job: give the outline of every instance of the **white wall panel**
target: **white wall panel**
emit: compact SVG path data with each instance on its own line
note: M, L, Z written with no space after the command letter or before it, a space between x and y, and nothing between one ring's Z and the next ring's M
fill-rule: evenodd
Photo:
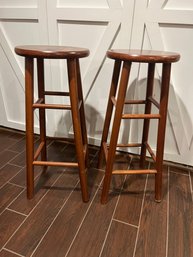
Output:
M106 58L106 51L110 48L137 48L176 51L182 55L180 62L172 66L172 72L168 120L167 127L165 159L193 165L193 113L191 109L192 101L192 66L193 52L191 43L193 39L193 5L192 0L100 0L96 1L92 0L34 0L30 1L20 0L0 0L0 106L1 110L0 119L0 124L6 126L20 129L24 129L24 58L15 55L14 50L15 45L34 44L69 45L90 48L90 57L80 60L82 75L88 133L90 143L100 144L101 136L113 66L113 61ZM46 60L46 88L50 90L65 90L68 86L65 62L58 60ZM70 113L50 110L47 114L47 129L48 135L68 136L72 133ZM145 96L146 70L144 66L133 65L128 91L128 98L141 97ZM136 121L132 122L122 123L120 140L134 142L141 139L141 132L142 124ZM160 86L161 67L157 66L154 97L159 98ZM151 124L150 141L155 149L156 124ZM51 102L62 102L66 100L59 98L47 99ZM138 112L141 108L130 106L129 111ZM38 115L36 115L36 125L38 125Z

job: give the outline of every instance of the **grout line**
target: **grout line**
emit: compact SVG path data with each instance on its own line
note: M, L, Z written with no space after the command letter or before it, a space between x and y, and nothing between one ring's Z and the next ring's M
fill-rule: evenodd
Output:
M8 211L16 213L23 216L27 217L29 215L27 215L23 213L19 212L7 207L6 209L5 207L5 210L9 210Z
M103 246L102 244L101 250L99 256L100 257L101 257L103 250L104 249L107 238L112 224L114 215L118 205L121 194L121 192L124 186L124 184L126 180L127 175L126 177L125 175L125 178L119 194L118 197L114 210L112 216L108 229L106 233L106 235L104 239Z
M50 188L42 197L34 207L33 209L32 207L32 209L23 221L18 227L12 235L5 244L6 245L12 238L20 228L26 220L28 217L40 203L48 193L50 191L51 187L55 186L54 185L63 174L64 173L61 173L54 183L52 185ZM12 204L13 200L9 205L8 207ZM20 193L16 199L13 199L15 200L19 197ZM25 191L24 189L21 193Z
M2 249L9 252L21 257L26 257L24 256L19 254L4 247Z
M45 237L53 224L61 212L63 208L66 204L72 194L77 186L78 186L79 182L79 180L78 180L72 191L71 191L66 199L58 212L48 227L46 231L39 241L38 243L31 254L30 257L34 255L35 252Z
M148 177L149 177L147 174L146 179L145 186L143 196L141 208L139 220L139 223L137 232L135 244L133 253L133 257L135 257L136 252L137 244L139 233L140 226L142 215L143 209L145 198L146 191L147 187ZM150 167L150 164L149 165Z
M170 182L170 168L168 165L167 173L168 171L167 177L168 175L167 191L168 192L167 199L167 215L166 213L167 217L167 221L166 236L166 257L168 257L168 253L169 237L169 209L170 205L169 198L169 192L170 194L169 190L170 186L169 188Z
M20 173L23 168L19 167L22 168L13 176L1 186L0 185L0 190L2 188L8 183L18 186L19 186L19 185L9 182ZM24 188L24 187L23 186L23 188Z
M139 226L125 222L117 219L113 218L113 221L117 221L116 222L124 224L130 226L137 228L139 228Z
M77 187L80 182L80 180L78 180L72 191L70 193L63 204L53 220L52 221L48 227L46 231L39 241L38 243L31 254L30 257L33 256L36 251L45 237L55 221L59 215L69 199L74 191L76 187ZM65 174L65 170L67 169L65 169L62 174L63 175ZM63 150L68 146L69 145L66 145Z
M19 185L11 182L9 181L6 183L8 184L19 187L19 188L26 189L26 187L24 186Z
M28 217L40 203L49 192L51 189L60 178L63 174L64 176L65 168L64 170L55 181L49 189L42 197L34 207L35 208L31 208L33 209L31 210L23 221L14 232L12 235L7 241L4 245L5 246L12 238L24 223ZM9 207L13 202L14 201L19 197L21 193L25 191L25 189L7 206Z
M103 181L103 178L99 184L98 188L93 196L92 200L91 200L87 210L85 213L85 214L80 224L74 237L64 257L66 257L70 251L75 240L81 228L84 221L85 220L88 213L91 207L92 203L93 203L96 196L98 192Z
M121 193L124 187L124 186L127 176L125 176L124 181L121 188L116 204L114 209L110 223L108 229L106 233L106 235L104 239L103 246L102 244L101 250L99 256L100 257L101 257L103 250L105 246L106 241L111 227L112 221L113 223L114 218L113 218L115 213L120 199ZM129 170L132 160L131 158L129 165L128 164L128 168Z
M11 201L5 209L9 208L10 205L23 193L25 189L22 189L24 190L20 190L22 191ZM4 211L4 209L0 214L1 215Z
M189 174L181 173L182 172L177 172L170 170L170 173L173 173L179 175L189 176ZM169 167L169 166L168 165L168 167Z

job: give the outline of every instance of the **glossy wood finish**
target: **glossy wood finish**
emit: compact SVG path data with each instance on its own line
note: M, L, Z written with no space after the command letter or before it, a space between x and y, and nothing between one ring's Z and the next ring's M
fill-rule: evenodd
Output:
M114 59L126 61L135 62L155 63L169 63L176 62L180 59L180 55L177 53L163 51L145 50L136 50L118 49L114 49L107 51L107 57Z
M192 234L193 228L192 215L193 207L191 181L193 185L193 167L176 166L172 163L165 163L163 171L163 201L159 204L154 203L154 175L128 175L124 181L123 176L115 175L112 180L110 196L110 201L105 205L100 205L101 184L105 171L96 169L99 147L89 146L89 155L91 163L88 173L88 185L90 193L90 201L86 204L81 201L81 191L78 174L72 168L48 167L47 172L42 174L35 178L35 188L36 192L33 199L29 200L26 198L25 175L25 163L18 161L24 157L25 147L25 135L16 131L3 132L6 130L0 128L0 142L7 142L0 151L1 155L8 150L15 153L15 157L9 156L0 171L0 180L4 182L0 189L0 206L2 206L0 216L0 246L0 257L11 257L26 256L43 257L48 256L67 257L71 256L86 257L112 256L153 257L180 256L192 257ZM75 145L51 140L47 146L48 158L70 162L76 158ZM139 169L140 160L138 156L133 156L126 153L119 153L114 164L114 169L126 169L129 162L132 169ZM147 167L152 163L148 160L145 165Z
M82 198L84 202L88 202L89 198L87 187L87 175L86 173L88 161L88 152L87 135L85 118L80 70L79 62L79 58L85 57L89 55L89 49L71 47L55 46L41 46L19 46L14 49L17 54L25 57L25 86L26 108L26 162L27 184L27 195L28 199L32 199L34 195L34 166L43 166L44 170L49 166L77 167L79 170L82 192ZM77 155L77 162L71 162L51 161L47 160L46 143L46 120L45 109L58 109L71 110L74 131L74 135ZM66 59L67 61L69 88L69 92L51 92L45 90L44 71L44 58L55 59ZM45 95L53 95L69 96L71 105L47 104L45 102ZM40 143L35 152L34 149L34 110L39 109L40 139ZM39 99L34 103L34 59L37 58L38 95ZM38 159L41 153L41 160Z
M175 53L155 51L139 50L109 50L107 53L107 57L114 59L115 63L111 87L109 97L105 120L101 144L98 166L100 168L104 155L106 160L106 168L101 199L101 203L105 204L107 202L110 183L112 175L123 174L155 174L155 200L160 202L162 198L162 175L165 134L167 111L169 88L171 67L171 63L179 61L180 55ZM126 93L129 77L130 69L133 62L144 63L148 64L147 84L146 97L144 100L126 100ZM113 170L113 163L117 146L122 147L141 147L140 169L133 171L131 169L125 170ZM124 145L117 144L121 120L122 119L144 119L143 134L141 143L128 144ZM162 72L161 91L160 102L158 103L153 97L153 91L155 67L156 63L162 63ZM157 145L156 156L148 143L149 125L151 119L158 119L158 126ZM145 104L145 110L144 114L131 114L123 113L123 108L125 104ZM149 152L155 162L155 169L144 169L146 155L146 151ZM114 106L115 110L109 147L107 143L107 139ZM152 103L159 111L156 115L151 112ZM120 82L118 87L119 74L121 74ZM116 95L117 87L119 88ZM122 62L122 70L120 67Z
M60 46L40 45L26 45L22 46L19 46L15 47L15 52L19 55L26 57L35 58L41 58L58 59L77 58L87 57L89 54L89 50L84 48Z

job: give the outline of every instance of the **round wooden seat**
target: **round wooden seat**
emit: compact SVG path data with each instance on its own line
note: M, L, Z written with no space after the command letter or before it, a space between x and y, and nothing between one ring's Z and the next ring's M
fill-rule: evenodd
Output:
M78 58L80 58L87 57L89 54L89 50L84 48L73 47L67 46L59 46L41 45L26 45L22 46L18 46L15 48L15 52L19 55L26 57L39 58L58 59Z
M112 49L114 50L109 50L107 53L107 57L111 58L112 59L116 59L133 62L139 62L158 63L169 63L176 62L180 59L180 55L176 53L162 51L144 50L137 50L117 49Z

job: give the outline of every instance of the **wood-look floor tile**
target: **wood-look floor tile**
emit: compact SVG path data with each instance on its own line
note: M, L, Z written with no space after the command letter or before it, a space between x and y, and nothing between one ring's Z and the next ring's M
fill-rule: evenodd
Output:
M26 167L22 168L19 169L21 169L19 173L10 180L11 183L24 187L26 187ZM42 171L42 167L40 166L35 166L34 169L34 179L35 179L41 175Z
M54 186L36 207L27 218L20 228L14 235L5 247L13 251L25 256L30 256L38 244L41 239L44 235L63 205L69 196L77 182L77 176L72 174L65 174L61 177L60 177Z
M1 152L0 155L0 168L2 168L5 164L11 160L17 155L19 154L16 152L11 151L7 150L5 150Z
M137 232L137 228L123 224L119 222L113 221L103 250L101 257L133 257L133 255L135 244Z
M181 167L177 166L173 166L175 165L171 166L170 167L170 171L181 174L188 175L189 174L189 170L186 168Z
M58 216L48 232L34 254L33 253L33 257L42 257L46 256L48 252L52 256L63 257L67 251L79 227L90 204L90 202L86 203L82 202L80 191L80 185L73 191L73 192L68 201ZM103 172L97 171L99 170L89 169L88 174L88 184L90 196L90 201L91 201L96 191L103 176ZM53 234L57 239L58 240L53 240Z
M143 197L146 179L146 175L142 175L138 174L140 175L128 175L126 180L124 184L123 190L122 190L118 205L115 213L114 218L122 221L128 223L138 226L139 225L139 221L142 204ZM134 159L130 165L130 169L139 169L139 160Z
M169 188L170 186L169 197L169 224L168 247L168 256L172 256L179 257L183 256L192 257L193 255L193 243L192 245L193 239L193 206L192 199L190 191L190 186L189 177L184 175L176 174L171 172L169 179L170 183Z
M11 209L18 212L28 215L31 211L38 203L40 200L51 187L53 184L61 174L62 172L62 168L60 168L50 167L44 175L44 173L41 175L35 180L34 197L30 200L27 199L26 190L23 191L20 195L9 207Z
M156 203L154 199L155 195L154 193L155 177L154 175L149 175L148 180L144 202L141 220L140 224L137 244L136 249L135 257L165 257L166 255L166 249L167 241L166 243L167 227L167 205L168 207L167 198L167 191L168 193L167 186L167 180L168 176L167 173L164 173L163 180L163 198L161 203Z
M0 251L0 257L17 257L19 256L15 254L3 249L4 250Z
M22 188L8 183L4 185L0 190L0 213L14 200L23 189L24 188Z
M115 206L118 199L118 194L114 194L112 198L108 202L106 205L102 205L100 202L101 191L99 191L93 202L91 206L84 222L81 227L79 232L71 248L67 257L76 257L78 252L78 257L98 257L102 247L109 225L111 221Z
M24 167L26 163L26 155L25 151L22 152L18 154L17 152L17 154L14 159L13 157L12 160L10 162L11 164L16 165L22 167Z
M24 151L26 146L26 141L24 136L22 139L16 142L10 146L9 147L8 149L16 152L23 152Z
M5 210L0 216L0 248L2 248L7 241L15 230L17 229L24 219L25 217L19 214L12 212L8 210Z
M17 142L13 139L9 138L0 138L0 143L1 141L0 148L0 152L5 151L3 150L7 150L10 145L13 145Z
M15 176L21 169L22 168L9 164L6 165L2 168L0 170L0 187L10 180L11 180L11 178Z

